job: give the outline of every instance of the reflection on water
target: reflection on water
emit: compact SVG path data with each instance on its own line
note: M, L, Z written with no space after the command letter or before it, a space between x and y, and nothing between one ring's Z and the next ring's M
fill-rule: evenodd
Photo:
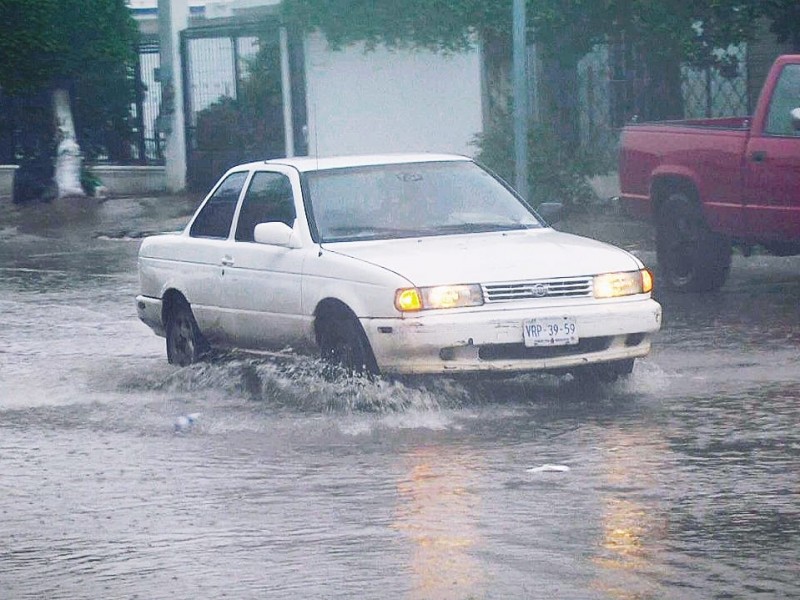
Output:
M602 538L592 561L601 568L594 586L604 592L608 597L620 600L639 600L664 597L664 590L659 583L663 576L664 566L659 551L666 535L667 523L656 500L659 481L656 474L665 467L665 461L671 452L656 429L625 430L615 425L599 432L599 450L603 456L599 486L600 490Z
M455 448L440 446L415 448L401 457L405 477L397 483L398 503L393 528L404 533L411 542L410 568L412 579L409 599L457 599L482 596L485 579L483 567L473 553L483 545L477 526L481 509L480 498L475 491L478 474L477 457L459 453Z

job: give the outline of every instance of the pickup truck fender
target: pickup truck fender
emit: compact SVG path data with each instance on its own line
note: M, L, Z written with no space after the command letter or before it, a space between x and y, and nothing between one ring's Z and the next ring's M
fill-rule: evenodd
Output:
M700 196L697 173L693 170L683 165L660 165L652 171L649 193L651 199L653 216L657 217L660 207L660 203L664 200L663 195L666 190L676 185L691 186L697 193Z
M711 200L705 187L707 185L697 173L689 167L677 165L660 166L653 172L649 194L650 193L652 217L657 219L665 196L665 192L676 186L681 186L693 190L705 222L712 230L737 232L742 228L740 205L734 202L715 202Z

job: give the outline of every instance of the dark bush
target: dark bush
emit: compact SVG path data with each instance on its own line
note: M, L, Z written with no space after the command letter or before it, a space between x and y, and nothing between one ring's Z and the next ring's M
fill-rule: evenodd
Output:
M567 210L580 210L597 199L587 177L603 171L600 165L579 150L572 150L547 128L541 125L530 127L528 139L528 179L529 201L534 207L544 202L562 202ZM511 119L503 119L483 133L475 136L473 143L478 149L476 159L513 185L515 179L514 138Z

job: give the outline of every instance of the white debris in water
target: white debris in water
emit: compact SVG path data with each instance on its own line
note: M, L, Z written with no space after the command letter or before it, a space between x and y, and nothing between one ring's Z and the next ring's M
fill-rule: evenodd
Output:
M526 471L529 473L560 472L569 472L571 468L565 465L549 464L545 464L540 466L531 468Z
M200 416L200 413L191 413L186 415L182 415L177 418L175 422L174 427L175 432L184 432L191 429L197 421Z

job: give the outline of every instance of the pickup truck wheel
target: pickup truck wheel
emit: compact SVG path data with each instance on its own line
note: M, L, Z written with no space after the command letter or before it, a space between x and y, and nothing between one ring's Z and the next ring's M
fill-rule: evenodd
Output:
M171 309L167 318L166 327L166 344L168 363L180 366L186 366L196 362L200 359L206 347L205 341L200 332L190 307L186 302L181 301L176 303Z
M657 259L666 287L677 291L696 292L717 290L723 285L730 269L732 248L730 240L726 237L712 232L704 220L699 203L693 191L673 187L669 192L659 212L656 230Z
M350 374L356 374L377 375L379 371L373 354L365 334L361 326L355 318L349 315L336 315L328 315L319 325L318 338L322 358L332 364L340 366Z

